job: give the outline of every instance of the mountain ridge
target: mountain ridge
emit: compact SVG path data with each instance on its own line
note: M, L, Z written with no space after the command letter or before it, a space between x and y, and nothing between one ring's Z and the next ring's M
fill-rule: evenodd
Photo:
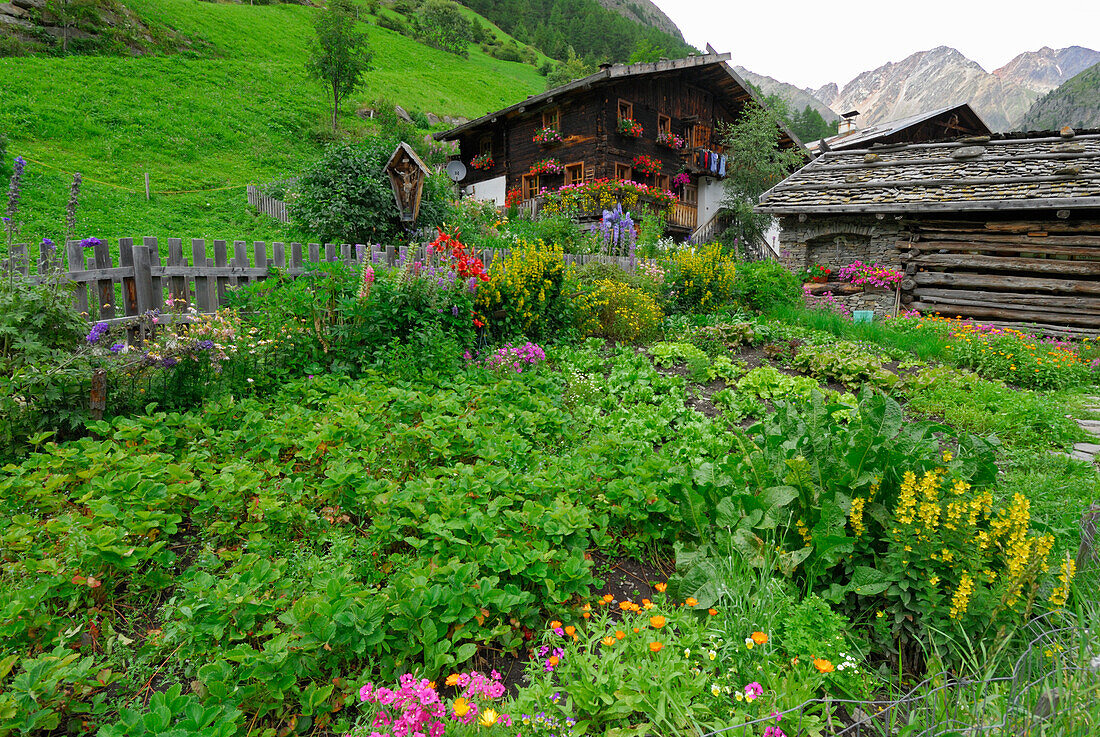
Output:
M898 61L890 61L857 75L845 84L829 83L815 89L804 89L744 69L744 76L767 92L778 95L793 106L804 107L804 95L812 96L835 114L854 109L860 112L859 125L863 127L965 102L994 130L1009 130L1019 125L1036 100L1100 60L1100 52L1079 46L1054 49L1046 45L1037 50L1021 52L1008 63L991 72L953 47L942 45L931 49L916 52ZM758 82L756 78L768 80L768 87Z

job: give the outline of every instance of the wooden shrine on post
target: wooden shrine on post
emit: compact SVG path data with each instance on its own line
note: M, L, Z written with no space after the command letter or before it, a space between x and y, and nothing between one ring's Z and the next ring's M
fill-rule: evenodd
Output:
M412 223L418 216L424 182L430 171L408 144L402 141L392 154L385 167L394 195L401 222Z

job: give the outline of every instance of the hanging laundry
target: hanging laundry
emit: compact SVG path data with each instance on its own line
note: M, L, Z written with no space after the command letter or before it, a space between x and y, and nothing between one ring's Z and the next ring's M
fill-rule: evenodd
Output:
M719 168L718 172L719 176L725 176L726 172L727 162L727 155L721 155L719 162Z

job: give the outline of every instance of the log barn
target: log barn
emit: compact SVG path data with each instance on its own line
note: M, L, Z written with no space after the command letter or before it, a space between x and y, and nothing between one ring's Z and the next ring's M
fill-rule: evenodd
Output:
M781 219L781 249L796 268L820 264L836 268L858 260L904 269L900 301L905 308L1060 335L1100 335L1100 130L1076 131L1069 130L971 137L953 141L879 146L864 150L826 152L762 196L758 209Z
M672 192L677 196L669 219L669 232L681 238L697 231L716 215L724 195L722 182L730 165L719 137L720 125L736 121L746 103L758 97L727 63L730 54L711 54L632 65L603 65L598 72L435 135L438 140L456 141L467 172L461 184L468 195L503 205L508 192L518 190L523 201L530 202L543 191L600 179L629 180ZM794 134L785 128L780 131L782 146L803 146ZM556 171L539 173L539 163L553 161ZM687 174L689 182L678 187L674 181L677 174ZM648 167L642 159L657 163L657 171L644 171Z
M810 154L816 155L824 150L866 149L876 144L888 144L928 142L968 136L991 135L991 131L967 102L934 110L928 111L900 119L878 123L862 128L854 126L859 114L857 110L847 113L841 123L841 130L838 134L824 140L824 146L819 142L806 142Z

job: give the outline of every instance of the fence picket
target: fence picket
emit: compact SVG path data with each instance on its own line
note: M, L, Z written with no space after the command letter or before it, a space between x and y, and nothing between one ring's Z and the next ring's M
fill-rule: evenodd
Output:
M302 273L303 269L303 260L302 243L292 242L291 246L292 252L291 273L295 275Z
M277 269L286 270L285 244L283 242L273 242L273 255L274 265Z
M136 275L136 271L131 271L131 275L123 275L121 283L122 287L122 303L125 316L133 317L138 314ZM119 266L134 270L134 250L132 238L119 238Z
M168 302L169 309L173 311L185 309L190 303L189 279L185 276L172 276L169 280L170 284ZM170 238L168 242L167 266L172 267L186 267L187 263L182 250L182 239Z
M214 297L213 282L210 277L196 274L194 279L195 285L195 301L199 312L209 313L214 311ZM205 266L207 261L206 252L206 244L204 239L192 239L192 260L194 266Z
M310 264L318 264L320 257L320 245L316 243L308 243L308 259Z
M215 310L227 303L229 280L228 276L220 275L216 277L216 303ZM214 240L214 265L218 267L228 267L227 248L227 241L223 240Z
M101 319L107 320L112 319L116 316L115 304L116 300L113 281L110 277L97 279L95 290L97 300L96 311ZM112 268L113 264L107 241L99 239L93 248L94 268L99 270Z
M152 309L163 311L165 306L164 297L164 280L159 276L155 276L150 273L148 281L149 285L148 295L150 300L145 310ZM161 267L162 263L159 253L158 241L157 237L145 236L142 243L148 250L149 263L151 273L153 267Z
M256 268L261 268L270 269L271 264L266 255L266 244L262 241L255 241L253 244L253 249L255 264ZM254 281L257 279L254 278L249 281Z

